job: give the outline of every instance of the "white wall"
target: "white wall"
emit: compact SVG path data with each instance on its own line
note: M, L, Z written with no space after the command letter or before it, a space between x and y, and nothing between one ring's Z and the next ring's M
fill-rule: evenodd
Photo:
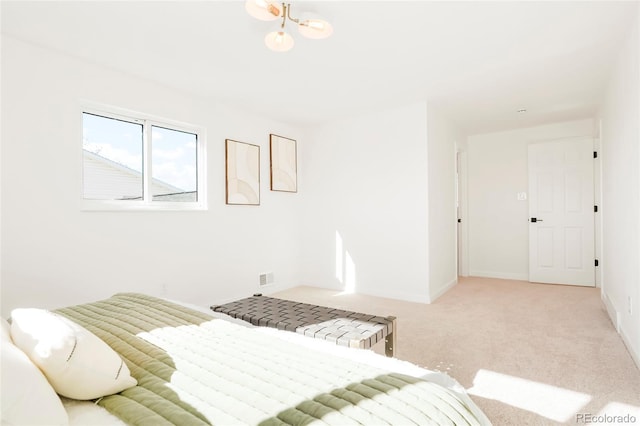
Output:
M456 283L455 198L455 131L448 120L422 102L350 118L303 131L292 126L263 119L143 80L4 36L2 74L3 105L2 118L2 200L2 312L24 305L52 308L108 296L119 291L139 291L206 305L240 297L258 291L268 292L300 284L343 289L353 284L358 292L428 303ZM80 210L81 170L81 136L80 103L86 100L203 126L208 130L208 212L84 212ZM224 201L224 138L261 144L261 207L225 206ZM298 139L299 194L269 192L268 134L272 132ZM274 271L277 284L270 288L258 288L258 274ZM337 237L342 242L341 251L336 259Z
M451 122L433 106L428 105L428 163L429 185L428 191L429 197L429 284L430 300L433 301L457 283L457 252L456 177L455 161L456 149L456 141L461 139Z
M298 255L301 243L297 227L299 194L269 192L268 136L271 132L297 139L299 152L304 156L305 142L296 128L240 112L130 76L122 74L3 36L2 47L2 314L19 305L54 307L107 297L118 291L139 291L206 305L250 294L257 291L260 273L273 271L277 285L272 290L299 284ZM81 131L80 98L207 127L209 210L204 212L85 212L80 211L81 167ZM225 137L261 145L261 206L227 206L224 202L224 145Z
M354 283L356 292L422 302L429 302L428 190L427 121L426 103L418 103L330 123L313 129L306 136L307 146L301 157L304 168L300 185L304 207L302 230L304 245L302 269L303 284L342 289Z
M573 121L493 133L469 136L468 141L468 217L469 275L476 276L528 280L528 201L517 201L517 192L528 192L528 179L527 144L536 141L594 135L594 121L590 119Z
M638 8L638 18L619 54L618 60L613 69L601 112L602 150L602 177L603 199L602 212L603 242L602 276L602 296L612 319L640 367L640 172L640 103L640 8ZM633 305L629 313L629 298Z

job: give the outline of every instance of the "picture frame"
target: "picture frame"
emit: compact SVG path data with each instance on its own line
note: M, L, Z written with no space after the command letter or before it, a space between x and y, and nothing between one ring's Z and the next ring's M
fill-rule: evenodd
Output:
M270 189L273 191L290 192L297 193L297 141L280 135L270 134Z
M248 143L227 139L225 141L225 154L226 162L225 166L226 184L226 204L231 205L260 205L260 146Z

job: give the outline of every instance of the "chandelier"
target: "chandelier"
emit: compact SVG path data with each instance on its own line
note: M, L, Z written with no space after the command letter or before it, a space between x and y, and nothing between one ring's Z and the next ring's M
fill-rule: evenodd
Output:
M292 36L285 31L285 25L288 20L297 25L299 33L307 38L316 39L321 39L329 37L333 31L333 27L327 21L320 19L308 19L302 20L291 17L291 5L264 0L247 0L245 6L248 13L257 19L265 21L282 20L279 30L271 32L265 36L265 43L268 48L274 51L283 52L290 50L294 45L294 40Z

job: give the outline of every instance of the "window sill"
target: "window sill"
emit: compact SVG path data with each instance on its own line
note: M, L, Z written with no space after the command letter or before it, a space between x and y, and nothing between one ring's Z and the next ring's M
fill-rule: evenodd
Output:
M180 202L155 202L149 203L134 201L100 200L82 200L80 210L86 212L133 212L137 211L141 212L164 211L206 211L208 206L204 203Z

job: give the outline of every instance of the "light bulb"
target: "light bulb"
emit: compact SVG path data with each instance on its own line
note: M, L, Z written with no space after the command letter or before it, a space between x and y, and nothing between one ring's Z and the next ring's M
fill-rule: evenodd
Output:
M319 19L309 19L299 23L298 28L300 33L304 36L308 38L315 39L323 39L328 37L333 33L333 28L331 24L326 21Z
M294 45L294 39L288 34L282 31L275 31L266 35L265 39L265 43L268 48L274 51L281 52L285 52L291 49Z
M245 4L245 8L248 13L255 18L260 20L267 21L278 19L281 15L281 11L280 7L273 2L265 0L247 0Z

